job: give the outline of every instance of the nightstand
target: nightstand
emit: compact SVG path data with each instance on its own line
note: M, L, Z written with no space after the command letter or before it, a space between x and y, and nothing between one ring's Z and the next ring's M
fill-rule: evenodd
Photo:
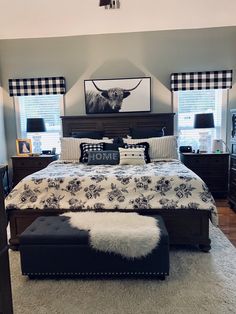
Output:
M229 153L216 154L212 153L205 153L201 154L191 153L181 153L180 156L181 160L186 166L197 174L207 185L214 197L219 198L227 196L228 190L229 165Z
M49 163L58 159L58 155L41 155L37 157L33 157L29 156L30 157L15 156L11 157L12 161L13 173L13 187L21 180L25 177L48 166Z

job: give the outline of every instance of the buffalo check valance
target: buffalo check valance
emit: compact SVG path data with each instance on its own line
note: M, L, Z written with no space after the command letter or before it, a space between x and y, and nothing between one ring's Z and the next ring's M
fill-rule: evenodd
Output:
M176 73L171 73L171 91L188 90L214 89L227 89L232 88L232 76L233 70L223 70L221 71L216 71L198 72Z
M65 94L66 90L65 78L63 77L46 77L44 78L38 78L16 79L9 79L9 92L10 96L23 96L40 95L61 94Z

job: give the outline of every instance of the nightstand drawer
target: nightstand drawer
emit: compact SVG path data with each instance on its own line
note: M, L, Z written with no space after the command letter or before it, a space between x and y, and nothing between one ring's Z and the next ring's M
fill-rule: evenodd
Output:
M229 157L228 155L219 155L215 156L211 155L211 157L202 155L200 157L197 153L196 155L186 156L183 157L185 158L181 158L182 162L189 168L193 169L206 168L210 168L208 167L214 168L218 170L221 169L218 167L225 167L226 164L227 166L227 161Z
M211 167L216 169L219 170L218 166L219 167L225 167L227 159L228 159L228 155L211 156L210 158L207 156L201 155L200 159L198 155L194 156L192 154L191 158L189 158L185 156L184 159L184 163L187 167L196 169L203 168L207 168Z
M28 168L41 168L41 169L45 167L49 164L50 160L45 160L38 157L38 160L36 157L32 159L25 157L27 158L21 158L17 160L18 159L13 160L13 165L17 167L18 168L24 168L25 170L26 166Z

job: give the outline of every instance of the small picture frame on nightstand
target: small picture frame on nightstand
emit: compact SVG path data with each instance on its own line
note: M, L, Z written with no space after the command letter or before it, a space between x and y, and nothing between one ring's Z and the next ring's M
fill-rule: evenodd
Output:
M16 146L17 156L30 156L28 155L32 153L32 144L31 139L16 139Z

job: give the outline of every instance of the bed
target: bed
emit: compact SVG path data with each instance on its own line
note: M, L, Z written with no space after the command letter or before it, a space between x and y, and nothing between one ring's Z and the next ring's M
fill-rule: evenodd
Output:
M173 204L177 202L174 197L166 195L164 191L157 190L157 183L149 184L146 189L149 193L149 202L144 194L145 202L140 201L141 198L135 195L127 200L129 205L123 206L122 197L109 209L109 202L104 204L104 197L113 197L118 194L108 190L108 184L111 189L121 183L122 171L121 166L110 166L96 167L98 173L94 173L94 167L83 165L76 163L59 161L54 162L45 169L28 177L28 181L16 186L7 203L7 211L10 223L11 236L10 240L10 244L13 249L18 247L19 241L19 236L25 229L30 224L39 216L44 215L57 215L69 210L78 210L73 208L73 198L70 191L66 191L69 182L64 182L63 192L59 201L44 201L51 198L47 197L48 187L48 179L45 174L51 173L51 181L55 182L55 178L61 178L67 173L72 173L72 168L75 171L74 178L80 176L85 177L84 173L90 174L90 184L85 180L80 188L84 193L80 200L81 207L80 210L96 210L105 211L109 210L128 211L137 211L141 214L146 214L150 215L161 214L166 224L169 234L171 244L197 245L204 251L210 251L209 224L209 218L216 224L217 222L217 215L213 199L204 184L200 179L177 160L166 162L158 162L145 165L143 169L136 168L132 166L126 168L123 175L133 181L129 188L136 192L139 179L145 177L140 173L145 173L158 172L162 173L162 178L168 174L172 168L179 169L185 182L191 181L192 186L197 190L195 183L203 190L197 193L199 195L204 194L203 201L196 199L196 195L191 199L191 190L185 204L177 198L179 210L174 210ZM140 128L165 128L165 135L173 135L173 128L174 114L120 114L116 116L112 115L70 116L62 117L63 137L70 137L72 132L97 130L98 131L103 131L105 137L125 137L129 133L129 129L133 127ZM22 202L17 197L22 194L23 185L30 184L34 185L41 180L44 183L38 185L41 206ZM94 204L86 203L87 197L91 183L91 177L95 180L93 186L99 185L101 190L97 192ZM131 195L132 191L128 190L127 185L123 187L125 195ZM101 179L101 174L108 172L109 179ZM162 201L155 199L157 193L164 193L161 197ZM150 174L150 177L143 180L155 181ZM171 189L167 189L166 194L170 193ZM159 202L159 206L155 206L155 202ZM177 187L174 184L172 191ZM180 175L178 175L176 180L179 180ZM73 181L73 173L70 179ZM137 206L137 199L139 199L139 203ZM32 185L28 190L32 190ZM113 177L110 175L113 171ZM96 180L102 180L97 183ZM66 193L70 193L69 197ZM191 174L192 179L189 179ZM115 178L118 178L115 183ZM59 175L57 172L59 168Z

